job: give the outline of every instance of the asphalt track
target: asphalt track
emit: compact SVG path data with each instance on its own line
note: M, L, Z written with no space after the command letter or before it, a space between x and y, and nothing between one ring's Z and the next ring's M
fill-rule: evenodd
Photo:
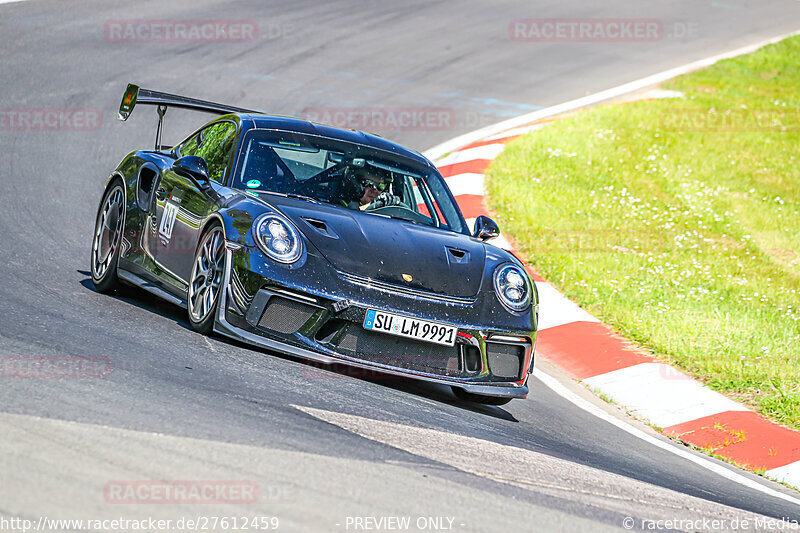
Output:
M598 531L622 528L624 518L747 518L748 512L800 520L800 507L723 479L669 453L658 450L579 409L534 380L530 398L501 408L479 408L458 402L445 388L399 380L365 381L190 331L182 310L139 293L110 297L94 293L88 274L89 247L95 212L105 178L127 151L152 145L155 114L139 109L126 125L114 119L125 83L289 115L301 115L309 109L447 109L454 119L448 126L377 132L420 150L482 126L797 29L800 25L800 3L792 0L704 2L570 1L399 2L380 0L326 2L160 1L128 2L33 0L0 5L0 106L4 109L99 109L103 116L97 130L16 131L4 123L0 136L0 356L108 356L112 370L106 379L74 380L0 379L0 517L88 518L241 514L279 516L282 531L354 531L353 516L452 517L455 531L524 530ZM260 487L258 503L233 505L115 505L104 500L103 489L112 480L252 480ZM507 30L512 19L533 18L642 18L663 20L667 32L655 42L514 42ZM110 42L103 30L106 21L129 20L250 20L259 24L259 39L245 42ZM173 142L207 117L170 112L164 142Z

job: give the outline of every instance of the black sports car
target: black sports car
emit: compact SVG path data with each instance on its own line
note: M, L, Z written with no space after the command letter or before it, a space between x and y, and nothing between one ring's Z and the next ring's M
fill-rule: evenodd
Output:
M459 398L496 405L527 396L527 377L532 370L538 303L536 290L522 265L512 254L484 242L498 234L498 227L487 217L478 217L472 233L443 179L432 163L419 154L377 136L138 88L129 84L120 107L119 119L126 120L137 103L157 106L159 118L155 150L138 150L126 156L109 178L98 211L91 253L92 281L100 292L109 292L125 281L187 308L190 325L199 332L215 332L244 342L323 363L337 363L451 385ZM221 114L174 147L161 146L162 120L169 106Z

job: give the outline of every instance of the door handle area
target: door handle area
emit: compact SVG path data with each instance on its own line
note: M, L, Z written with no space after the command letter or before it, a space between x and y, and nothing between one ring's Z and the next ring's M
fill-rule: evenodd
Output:
M162 187L163 188L158 188L156 192L156 196L159 200L163 200L167 195L167 194L166 190Z

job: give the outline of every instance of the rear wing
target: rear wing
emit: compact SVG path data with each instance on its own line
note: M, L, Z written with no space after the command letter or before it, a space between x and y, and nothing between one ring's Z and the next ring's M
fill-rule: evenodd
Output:
M157 111L159 119L156 137L156 150L161 149L161 137L163 118L168 107L173 107L193 110L221 115L231 113L264 114L260 111L252 110L190 98L178 95L143 89L133 84L129 84L122 98L117 118L122 121L126 121L137 104L157 106Z

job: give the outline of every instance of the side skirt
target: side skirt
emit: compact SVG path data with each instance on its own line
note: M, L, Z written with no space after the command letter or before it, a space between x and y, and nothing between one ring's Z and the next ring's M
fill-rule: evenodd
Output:
M138 265L129 261L120 258L118 265L118 277L122 280L132 285L140 288L166 301L187 309L187 301L185 295L177 296L173 291L166 288L154 276Z

